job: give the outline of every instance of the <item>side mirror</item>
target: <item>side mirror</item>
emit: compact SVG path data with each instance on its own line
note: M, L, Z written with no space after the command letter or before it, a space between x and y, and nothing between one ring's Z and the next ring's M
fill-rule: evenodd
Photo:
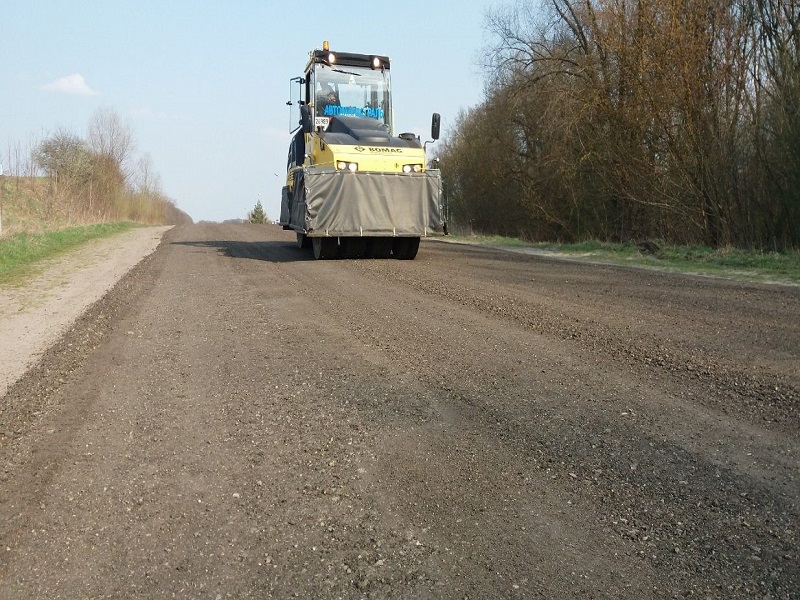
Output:
M300 116L301 114L300 124L302 128L303 133L311 133L313 130L313 123L310 110L307 105L301 105L300 108Z
M441 118L439 113L433 113L432 117L431 130L431 136L433 140L438 140L440 135L440 124Z

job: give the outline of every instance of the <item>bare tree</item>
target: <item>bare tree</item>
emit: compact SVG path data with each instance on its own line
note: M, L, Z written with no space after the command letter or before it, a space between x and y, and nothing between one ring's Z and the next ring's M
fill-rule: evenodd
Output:
M541 0L538 12L527 1L489 13L486 24L493 41L486 53L487 94L483 104L459 119L459 131L448 138L442 162L453 206L470 215L471 222L495 230L504 215L512 215L534 236L595 237L624 240L655 236L682 243L792 246L800 244L800 4L797 0L734 0L726 4L714 0ZM515 210L521 205L528 207L530 219L520 219ZM495 198L491 211L480 211L488 196ZM507 193L493 194L501 185Z
M4 157L0 155L9 166L8 173L16 175L18 198L31 198L44 209L45 219L59 225L66 223L86 223L109 220L129 220L145 223L172 223L191 222L191 218L178 208L173 201L162 193L160 177L154 169L150 155L146 154L134 162L133 149L133 137L130 129L112 110L102 110L95 113L89 127L88 140L64 129L42 136L40 141L31 142L27 161L21 144L8 144ZM20 175L24 172L32 181L23 182L24 189L19 193ZM45 182L39 181L38 175L45 176Z
M119 170L123 172L132 156L135 149L134 139L130 126L124 122L116 112L110 109L98 109L93 115L90 121L88 131L88 142L92 152L115 164Z
M795 0L753 0L754 10L752 81L754 86L753 114L754 118L752 153L755 160L749 172L755 188L753 196L759 200L758 210L749 214L752 227L762 230L774 247L800 246L800 67L800 3Z
M139 192L151 194L161 194L161 182L160 175L154 169L152 159L149 153L145 153L138 160L136 164L136 171L134 175L134 187Z

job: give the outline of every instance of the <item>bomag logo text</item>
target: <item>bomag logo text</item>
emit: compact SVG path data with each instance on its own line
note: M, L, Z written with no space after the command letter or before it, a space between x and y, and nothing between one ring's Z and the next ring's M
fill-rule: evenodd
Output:
M363 147L359 145L353 148L358 152L363 152L380 153L395 154L402 153L403 149L399 148L377 147Z

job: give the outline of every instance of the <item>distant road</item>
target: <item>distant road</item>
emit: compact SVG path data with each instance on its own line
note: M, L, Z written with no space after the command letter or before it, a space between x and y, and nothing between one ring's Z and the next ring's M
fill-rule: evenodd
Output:
M545 598L796 597L800 584L800 290L555 260L425 240L416 260L317 261L294 245L294 234L272 226L198 224L170 229L161 244L84 315L0 401L0 598L230 597Z

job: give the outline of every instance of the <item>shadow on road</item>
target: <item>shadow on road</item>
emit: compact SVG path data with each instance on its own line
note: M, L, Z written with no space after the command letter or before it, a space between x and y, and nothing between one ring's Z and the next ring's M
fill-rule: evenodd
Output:
M182 241L170 242L175 245L203 248L215 248L224 256L234 258L243 258L278 263L299 262L315 260L310 250L302 249L289 242L283 241L271 241L249 242L230 240L208 240L206 241Z

